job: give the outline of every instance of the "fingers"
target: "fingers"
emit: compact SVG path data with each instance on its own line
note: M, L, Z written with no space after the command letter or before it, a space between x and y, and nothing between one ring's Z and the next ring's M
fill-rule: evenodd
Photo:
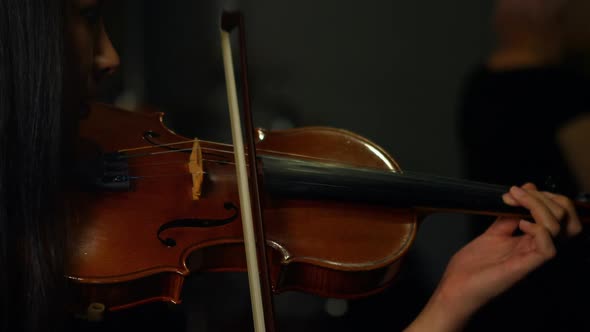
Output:
M564 196L546 192L539 192L534 184L528 183L520 187L512 187L509 192L502 196L504 202L509 205L514 206L522 206L530 210L532 215L536 222L544 225L554 237L560 232L560 227L559 223L565 221L565 235L572 236L579 234L582 230L582 226L574 205L571 200Z
M554 215L552 211L548 206L545 201L541 200L538 196L531 194L532 191L515 186L512 186L509 192L518 203L529 210L532 216L537 223L545 226L554 237L558 235L560 231L559 219Z
M513 234L515 230L519 227L519 220L517 219L504 217L500 217L495 220L495 222L490 225L486 231L486 233L497 235L509 235Z
M502 196L503 202L508 205L516 207L519 206L518 200L517 202L510 193L504 193Z
M547 229L541 225L532 223L525 220L521 220L519 224L519 228L525 233L533 237L536 248L534 248L541 256L537 258L539 266L545 261L553 258L556 254L556 249L552 240L552 238Z
M545 195L565 209L567 221L566 226L566 234L569 236L574 236L582 232L582 224L573 202L571 200L564 196L548 192L543 192L544 196Z
M506 204L513 206L520 206L520 205L516 199L508 192L508 193L503 194L502 198ZM531 183L527 183L522 186L523 189L530 190L534 190L534 191L538 190L535 184Z
M520 206L520 205L517 200L515 200L513 196L509 193L505 193L502 198L506 204L513 206ZM538 190L535 184L531 183L527 183L522 186L523 189L535 191Z
M533 190L537 191L538 190L536 185L532 183L528 182L530 183L526 183L521 187L524 189L529 190Z
M546 192L541 192L537 191L527 190L528 194L532 195L544 204L545 204L558 221L558 222L563 220L567 217L568 211L561 205L548 196Z

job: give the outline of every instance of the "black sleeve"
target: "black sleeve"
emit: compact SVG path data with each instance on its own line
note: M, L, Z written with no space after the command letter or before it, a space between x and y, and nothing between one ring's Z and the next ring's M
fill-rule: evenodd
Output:
M548 67L528 68L505 71L492 71L484 67L480 67L469 75L465 82L460 101L458 129L460 141L463 149L465 172L466 176L477 180L510 185L530 181L542 186L548 179L558 185L561 192L569 194L577 190L573 177L565 162L555 139L558 128L576 116L590 109L588 97L590 85L584 77L574 72L558 67Z

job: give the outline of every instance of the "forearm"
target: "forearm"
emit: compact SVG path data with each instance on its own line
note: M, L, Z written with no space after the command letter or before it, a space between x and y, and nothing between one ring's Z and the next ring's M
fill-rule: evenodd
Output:
M465 305L465 302L458 299L450 293L439 288L434 293L424 308L416 318L403 332L452 332L461 331L469 319L474 310Z

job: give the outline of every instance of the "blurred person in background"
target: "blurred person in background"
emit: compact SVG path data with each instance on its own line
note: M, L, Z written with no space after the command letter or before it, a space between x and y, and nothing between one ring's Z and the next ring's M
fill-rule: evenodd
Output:
M590 189L590 81L587 69L590 62L590 2L585 0L498 0L495 4L492 25L496 38L496 44L483 63L470 74L465 83L459 116L459 141L463 144L465 175L469 179L508 185L529 181L572 197ZM477 331L515 330L522 329L540 331L575 330L590 326L585 312L574 305L574 299L583 299L590 291L585 282L590 276L590 267L587 261L590 248L587 234L583 234L558 252L557 258L529 276L510 292L492 302L477 314L467 329ZM476 217L472 225L473 235L479 234L492 222L490 218Z

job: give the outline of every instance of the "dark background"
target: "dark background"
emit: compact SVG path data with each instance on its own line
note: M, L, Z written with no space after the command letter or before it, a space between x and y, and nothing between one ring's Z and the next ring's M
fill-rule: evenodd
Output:
M245 14L252 102L256 126L272 129L317 125L348 129L372 140L394 156L403 169L454 177L462 177L462 152L457 141L456 117L462 84L468 72L483 60L493 43L490 25L492 1L411 1L367 0L363 1L309 0L292 1L250 0L234 1L128 0L112 2L105 8L108 28L122 59L122 67L104 89L103 99L131 110L156 109L164 112L167 126L183 136L230 142L229 122L219 42L219 17L222 9L240 9ZM419 311L436 285L450 256L470 239L466 218L459 215L433 215L424 221L397 283L382 294L363 300L335 303L312 295L289 292L275 297L279 331L362 330L401 330ZM140 319L156 327L159 321L170 321L169 330L205 331L250 330L251 320L246 274L196 275L187 280L184 291L184 303L178 306L157 307L117 314L118 319L129 322ZM325 309L333 305L349 308L343 316L329 315Z

